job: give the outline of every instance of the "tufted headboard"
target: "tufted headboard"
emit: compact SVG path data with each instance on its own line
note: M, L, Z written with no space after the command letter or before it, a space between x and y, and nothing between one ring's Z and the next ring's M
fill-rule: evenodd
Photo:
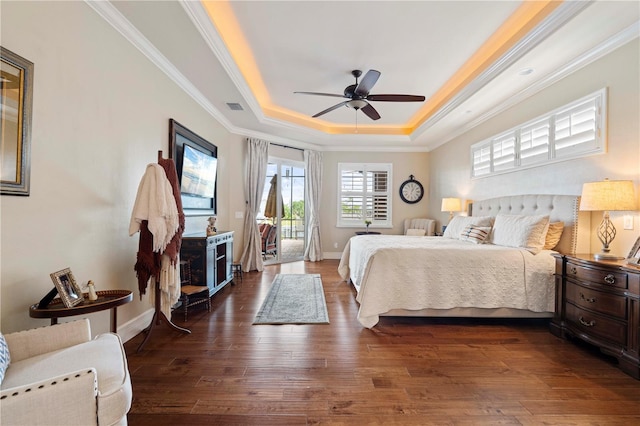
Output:
M549 215L551 222L564 221L564 230L562 236L555 250L563 254L588 252L588 241L590 222L590 216L584 212L579 211L580 196L543 194L543 195L521 195L507 196L472 202L469 207L469 215L478 216L496 216L500 214L527 215ZM588 237L579 239L580 235Z

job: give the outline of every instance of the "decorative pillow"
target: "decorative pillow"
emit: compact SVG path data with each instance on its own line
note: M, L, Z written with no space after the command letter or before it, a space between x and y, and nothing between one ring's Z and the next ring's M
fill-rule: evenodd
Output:
M549 224L549 227L545 239L545 243L543 249L548 250L552 250L556 247L559 242L563 232L564 228L564 222L554 222Z
M411 229L407 229L407 231L405 235L410 236L425 236L426 232L426 229L409 228Z
M460 239L464 241L468 241L472 242L476 244L482 244L487 238L491 231L491 227L482 227L474 225L469 225L462 231Z
M467 226L472 225L480 226L485 227L491 227L492 225L493 218L489 216L455 216L450 222L447 226L444 232L443 237L447 238L456 239L460 239L462 233Z
M0 384L3 381L6 369L7 369L10 363L10 355L9 351L4 335L0 332Z
M535 254L539 252L544 246L546 233L549 225L549 215L534 215L530 216L522 215L497 215L495 221L489 242L498 245L510 247L517 247L524 248Z

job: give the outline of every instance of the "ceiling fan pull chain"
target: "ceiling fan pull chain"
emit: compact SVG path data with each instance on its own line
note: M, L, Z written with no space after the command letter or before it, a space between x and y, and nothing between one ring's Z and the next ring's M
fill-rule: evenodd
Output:
M355 133L358 133L358 111L356 110L354 110L355 116L355 122L356 126L355 129Z

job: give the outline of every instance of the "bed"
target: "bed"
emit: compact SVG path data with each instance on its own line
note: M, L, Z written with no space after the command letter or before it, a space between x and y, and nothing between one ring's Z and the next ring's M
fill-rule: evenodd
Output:
M443 237L387 235L362 235L351 238L343 251L338 270L342 278L354 286L359 306L358 321L369 329L377 324L380 316L480 317L536 318L553 316L555 300L555 285L554 281L555 261L551 254L555 252L574 253L583 249L587 242L578 240L579 230L589 226L588 217L579 212L579 197L566 195L518 195L491 199L473 203L468 217L460 216L453 219ZM549 238L545 238L553 227L556 239L551 250Z

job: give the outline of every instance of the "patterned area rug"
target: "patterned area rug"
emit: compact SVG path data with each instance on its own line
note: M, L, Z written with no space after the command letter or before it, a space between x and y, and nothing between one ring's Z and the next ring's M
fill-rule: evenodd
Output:
M271 289L254 320L253 324L294 324L329 323L325 299L320 274L278 274L275 278Z

